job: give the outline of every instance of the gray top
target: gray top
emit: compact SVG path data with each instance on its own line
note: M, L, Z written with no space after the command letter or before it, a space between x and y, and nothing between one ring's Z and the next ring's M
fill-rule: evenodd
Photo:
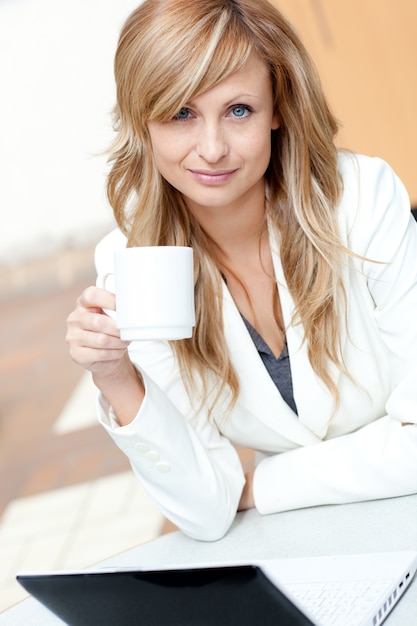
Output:
M293 411L297 414L297 409L293 394L292 378L288 350L286 340L282 351L277 359L264 340L248 321L242 316L244 322L259 354L262 361L281 395Z

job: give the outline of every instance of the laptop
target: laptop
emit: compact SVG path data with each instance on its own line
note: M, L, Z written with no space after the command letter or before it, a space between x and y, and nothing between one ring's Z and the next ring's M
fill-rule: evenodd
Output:
M412 581L417 569L417 551L262 560L251 562L172 566L153 568L94 569L78 571L35 573L19 573L16 578L26 590L70 626L195 626L253 626L259 622L261 626L380 626Z

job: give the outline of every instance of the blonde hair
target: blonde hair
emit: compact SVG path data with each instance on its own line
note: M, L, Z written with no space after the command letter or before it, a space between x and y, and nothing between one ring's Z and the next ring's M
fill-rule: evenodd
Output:
M338 391L330 373L330 362L344 371L340 347L340 324L338 305L344 292L340 272L342 248L338 235L336 212L341 187L337 167L337 151L334 144L337 124L327 105L316 71L303 45L285 18L266 0L146 0L127 20L121 33L115 60L117 103L114 114L117 134L110 156L111 169L108 179L108 196L120 228L128 237L128 245L190 245L195 253L196 330L192 339L172 343L188 390L197 372L204 384L204 394L211 394L208 380L216 380L214 402L227 387L231 391L231 404L237 399L239 383L230 359L223 331L221 280L215 245L189 212L181 195L161 177L155 166L147 126L149 121L169 121L187 103L242 67L251 53L256 53L269 69L272 81L274 106L280 121L280 129L271 133L272 155L265 176L269 191L267 215L279 239L281 260L286 280L295 304L294 323L303 323L311 366L338 400Z

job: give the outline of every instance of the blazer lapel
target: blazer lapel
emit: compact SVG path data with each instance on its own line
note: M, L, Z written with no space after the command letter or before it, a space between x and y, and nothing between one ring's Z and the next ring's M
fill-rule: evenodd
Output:
M286 333L291 368L294 396L298 413L298 418L283 399L264 366L228 289L223 284L224 320L226 337L232 361L240 379L240 400L249 411L259 419L288 439L299 445L307 445L317 443L326 436L334 409L334 399L322 380L316 375L309 362L302 325L291 325L294 308L294 303L287 286L280 260L278 244L270 228L270 243L275 274L278 286ZM331 365L330 372L336 383L341 372ZM346 332L342 331L342 346L346 338Z
M304 331L301 324L291 325L294 308L294 303L287 286L279 256L278 244L271 234L270 240L274 269L278 285L281 305L286 331L287 342L290 359L294 396L297 406L299 422L305 426L310 432L315 434L321 441L326 435L334 409L334 401L333 397L323 382L316 374L310 364L307 352L307 347L304 341ZM331 365L330 372L336 382L340 374L339 370Z
M282 436L298 445L310 445L320 441L313 431L302 422L293 412L283 399L264 366L261 359L227 287L223 286L223 298L225 333L229 348L231 359L239 378L240 386L239 404L242 403L247 410L271 429L276 431ZM298 401L296 396L297 408Z

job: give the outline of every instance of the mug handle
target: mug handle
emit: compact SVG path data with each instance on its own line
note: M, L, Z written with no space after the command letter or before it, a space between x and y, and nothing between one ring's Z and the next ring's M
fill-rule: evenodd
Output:
M114 272L109 272L102 274L98 274L96 280L96 287L115 293L114 282L114 276L115 276ZM103 312L110 317L116 320L116 311L105 308L103 308ZM110 277L112 277L113 281L110 289L107 282Z

